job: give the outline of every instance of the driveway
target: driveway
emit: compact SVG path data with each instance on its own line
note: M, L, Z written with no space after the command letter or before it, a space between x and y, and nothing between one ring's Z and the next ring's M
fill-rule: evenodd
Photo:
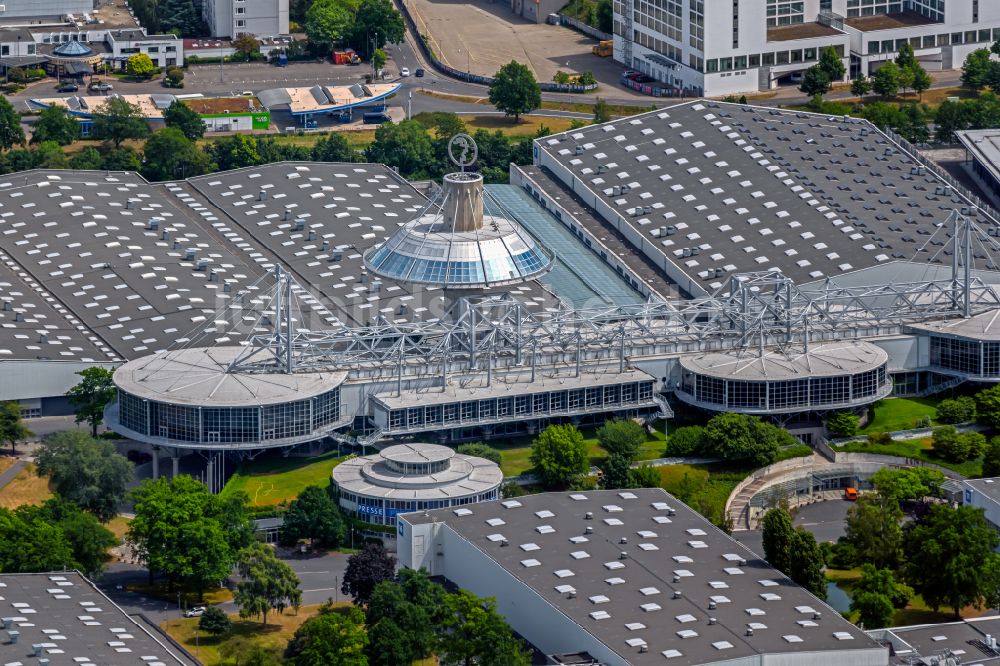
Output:
M847 512L853 504L843 500L830 500L803 506L797 510L792 524L796 527L803 527L812 533L818 542L836 542L840 537L845 535L845 521ZM733 533L733 538L742 543L763 558L762 535L761 530L752 530Z

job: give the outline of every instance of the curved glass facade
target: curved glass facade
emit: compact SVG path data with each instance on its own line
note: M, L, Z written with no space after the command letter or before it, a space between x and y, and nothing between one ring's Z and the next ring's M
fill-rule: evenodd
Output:
M149 437L195 444L249 444L279 440L306 439L312 435L320 436L325 427L337 422L340 415L340 387L311 398L263 406L206 407L173 404L145 399L118 389L119 422L122 427Z
M690 401L710 409L759 412L778 411L800 411L812 409L826 409L834 407L871 402L887 394L892 385L887 380L886 363L877 368L853 374L767 381L761 380L744 380L707 375L685 370L680 391L682 400L686 395Z
M931 366L954 371L973 376L990 378L1000 376L1000 342L994 341L982 341L932 335L930 339L930 360Z

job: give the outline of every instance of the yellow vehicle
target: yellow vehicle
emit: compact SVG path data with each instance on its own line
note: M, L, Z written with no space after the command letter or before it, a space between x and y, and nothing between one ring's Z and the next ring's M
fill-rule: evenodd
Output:
M592 53L600 57L610 57L613 53L613 40L604 40L592 47Z

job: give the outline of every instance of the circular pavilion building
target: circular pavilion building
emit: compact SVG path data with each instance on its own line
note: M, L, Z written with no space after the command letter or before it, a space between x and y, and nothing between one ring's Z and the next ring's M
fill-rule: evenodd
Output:
M111 428L132 439L160 446L194 449L254 449L296 445L320 439L335 428L346 424L341 415L340 387L346 377L344 372L249 373L231 370L230 365L243 350L239 347L187 348L129 361L117 369L113 378L118 390L118 400L108 409L106 420Z
M888 396L892 389L892 381L887 372L888 354L880 348L864 341L844 341L812 345L806 350L769 349L759 353L753 350L734 350L684 355L679 358L682 374L681 385L675 393L678 399L693 406L712 411L726 411L762 415L858 408Z
M504 475L498 465L483 458L459 454L447 446L415 443L390 446L375 454L346 460L333 468L333 484L338 491L340 508L364 522L377 525L395 526L397 513L443 508L471 503L498 499Z

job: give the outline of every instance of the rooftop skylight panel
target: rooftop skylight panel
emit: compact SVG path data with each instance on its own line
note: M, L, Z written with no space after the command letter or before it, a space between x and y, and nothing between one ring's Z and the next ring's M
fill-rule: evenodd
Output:
M671 519L665 516L653 516L652 519L655 522L659 524L668 524L672 523Z
M548 534L553 533L557 530L549 525L539 525L534 530L540 534Z
M668 649L661 652L664 657L668 659L677 658L683 656L682 652L676 649Z
M554 576L555 575L560 578L565 578L575 576L574 572L568 569L559 569L554 572Z
M601 604L610 602L610 598L604 595L595 595L588 598L592 604Z
M695 638L699 635L697 631L689 629L685 629L676 632L677 636L683 639Z
M569 538L569 541L574 544L586 543L590 540L587 537L581 536L574 536Z
M833 635L836 639L841 641L848 640L853 640L854 636L851 633L842 631L838 631L833 633Z
M787 635L783 635L782 637L786 642L791 643L800 643L804 641L799 636L792 634Z
M597 620L609 619L611 616L607 611L602 610L598 611L595 611L588 614L592 619Z
M620 526L625 524L618 518L604 518L603 521L606 524L610 526Z
M489 525L493 527L501 526L507 523L500 518L491 518L484 521Z
M491 534L486 537L488 540L495 543L500 542L505 540L505 538L502 534L496 533L495 534Z
M622 562L617 560L612 561L606 562L602 565L609 570L616 570L621 569L626 567Z
M529 552L541 549L538 545L532 542L528 543L522 544L519 546L522 551Z
M738 567L727 567L722 570L729 575L743 575L744 571Z
M535 567L540 566L541 562L536 559L526 559L520 561L521 565L527 568L531 568Z
M575 551L570 553L570 556L577 560L582 559L590 558L590 554L585 551L579 550L581 551Z
M565 585L558 585L553 588L561 594L576 593L576 589L572 586L563 584Z
M521 502L511 499L513 500L506 500L501 502L501 505L508 509L517 508L523 506Z
M647 628L645 624L638 622L631 622L624 625L629 631L634 631L641 630Z
M618 577L613 577L605 579L605 583L612 586L623 584L626 582L625 579Z

